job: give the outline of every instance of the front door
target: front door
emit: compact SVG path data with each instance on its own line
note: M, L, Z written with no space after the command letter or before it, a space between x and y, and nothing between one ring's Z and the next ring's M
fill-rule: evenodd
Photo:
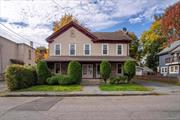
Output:
M82 77L85 78L93 78L93 64L82 64Z
M100 64L96 64L96 78L100 78Z

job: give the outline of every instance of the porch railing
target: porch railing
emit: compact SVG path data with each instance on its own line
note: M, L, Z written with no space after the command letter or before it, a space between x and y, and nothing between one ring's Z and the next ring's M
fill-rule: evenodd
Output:
M165 60L166 65L167 63L180 62L180 56L175 56L177 57L170 57L165 59Z

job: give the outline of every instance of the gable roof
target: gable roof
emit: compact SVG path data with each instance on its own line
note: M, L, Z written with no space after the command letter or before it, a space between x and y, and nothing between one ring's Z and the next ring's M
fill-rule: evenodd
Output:
M175 49L179 46L180 46L180 40L176 41L174 41L171 45L167 47L157 54L159 55L163 55L168 53Z
M50 35L46 40L46 41L50 43L53 42L54 38L55 38L66 31L67 30L71 27L74 27L75 28L90 38L92 38L90 39L94 42L105 42L109 43L107 42L114 43L120 43L124 42L127 43L125 42L129 43L131 40L131 39L127 34L122 31L114 32L92 32L88 31L84 28L78 24L72 21L73 22L71 22L68 24L64 26L57 31Z

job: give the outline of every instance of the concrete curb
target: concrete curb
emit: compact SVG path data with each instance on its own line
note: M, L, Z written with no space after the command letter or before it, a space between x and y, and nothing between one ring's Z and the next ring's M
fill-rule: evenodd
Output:
M124 92L120 93L60 93L56 92L52 93L52 92L50 93L46 92L42 93L44 92L40 93L34 92L30 93L20 92L3 92L5 93L1 93L0 96L3 97L47 97L51 96L54 97L52 96L68 97L76 97L83 96L81 97L86 96L97 96L95 97L100 96L140 96L155 95L165 95L167 94L162 94L154 92L142 93L122 93Z

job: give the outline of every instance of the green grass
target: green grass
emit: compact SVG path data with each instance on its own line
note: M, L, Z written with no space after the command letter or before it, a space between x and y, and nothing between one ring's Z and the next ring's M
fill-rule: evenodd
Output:
M19 90L17 90L21 92L26 91L49 91L62 92L66 92L77 91L81 91L82 89L83 88L79 85L69 85L65 86L59 85L36 85L38 86L34 86L27 88Z
M113 85L109 84L104 84L100 85L100 89L103 91L151 91L152 89L144 87L144 86L133 83L128 83L130 84L116 84L118 85L112 84Z

